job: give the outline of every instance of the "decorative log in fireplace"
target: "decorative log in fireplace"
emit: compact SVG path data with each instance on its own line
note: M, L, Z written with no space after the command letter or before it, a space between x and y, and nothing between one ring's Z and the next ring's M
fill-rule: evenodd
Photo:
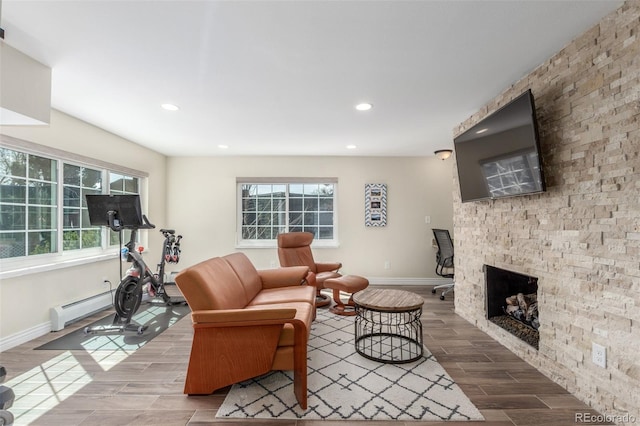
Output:
M530 326L536 330L539 328L539 320L537 298L537 293L528 294L518 293L505 299L506 305L504 309L506 314L527 325Z
M488 265L484 265L486 289L486 311L487 319L508 331L537 349L539 344L539 320L537 298L537 278L498 268Z

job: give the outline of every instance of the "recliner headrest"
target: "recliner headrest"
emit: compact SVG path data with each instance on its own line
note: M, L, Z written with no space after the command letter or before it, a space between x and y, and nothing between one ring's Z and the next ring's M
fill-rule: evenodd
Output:
M300 247L309 246L313 240L314 236L311 232L292 232L286 233L278 234L277 239L278 243L278 247L283 248L293 248Z

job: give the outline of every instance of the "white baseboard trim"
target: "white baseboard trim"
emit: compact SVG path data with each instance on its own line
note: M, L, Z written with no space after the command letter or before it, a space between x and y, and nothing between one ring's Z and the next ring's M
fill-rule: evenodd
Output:
M401 277L367 277L371 285L397 285L420 286L442 285L452 283L453 281L452 279L442 278L423 278Z
M22 344L47 334L51 332L52 328L52 323L48 321L25 330L0 339L0 353Z

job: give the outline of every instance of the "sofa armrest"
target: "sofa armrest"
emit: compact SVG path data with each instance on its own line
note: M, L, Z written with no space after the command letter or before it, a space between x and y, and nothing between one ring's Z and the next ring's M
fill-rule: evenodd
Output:
M299 286L304 282L310 269L306 266L295 266L293 267L287 267L272 269L259 270L258 273L261 279L263 288L267 289L270 288L275 288L289 286Z
M274 368L274 362L285 324L291 324L294 333L292 350L294 393L301 407L307 408L307 348L309 324L301 317L301 312L293 308L267 309L255 309L205 310L193 312L193 339L185 383L184 394L210 394L216 390L266 373ZM288 344L283 353L290 354L291 349Z
M321 263L316 263L316 269L318 273L323 272L336 271L342 267L342 264L339 262L319 262Z
M251 322L261 322L282 321L283 323L296 317L296 309L292 308L266 308L264 309L240 309L218 310L205 310L192 312L192 322L197 323L224 324L227 326L233 323L238 323L238 325L246 325Z
M305 279L306 283L305 284L309 286L315 287L317 282L316 279L316 274L310 270L306 276Z

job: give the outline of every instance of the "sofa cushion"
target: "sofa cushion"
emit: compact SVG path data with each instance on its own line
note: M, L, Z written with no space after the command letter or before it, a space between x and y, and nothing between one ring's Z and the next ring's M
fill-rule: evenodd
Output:
M304 285L299 286L283 287L271 289L264 289L255 296L248 304L248 306L262 305L286 303L287 302L303 302L312 303L315 299L315 287Z
M251 299L247 298L245 288L235 271L225 259L217 257L202 262L188 268L179 273L175 279L178 286L193 311L220 309L243 309Z
M242 285L245 295L245 300L248 302L252 300L262 289L262 282L257 270L245 254L238 252L224 256L223 259L228 262L237 275Z
M311 285L315 285L315 274L309 270L308 266L294 266L290 267L263 269L257 271L260 276L263 289L268 289L292 286L298 286L304 283Z

